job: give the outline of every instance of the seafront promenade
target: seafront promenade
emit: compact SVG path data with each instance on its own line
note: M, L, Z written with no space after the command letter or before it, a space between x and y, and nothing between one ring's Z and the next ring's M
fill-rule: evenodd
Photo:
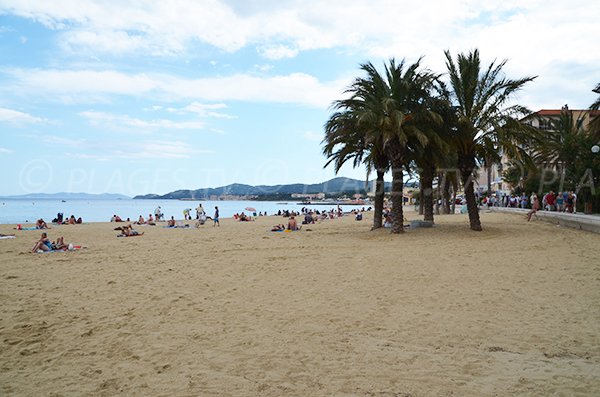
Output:
M548 222L565 227L592 232L600 234L600 216L598 215L574 214L561 212L545 211L540 210L536 212L532 219L533 220L537 219ZM500 212L522 214L525 216L531 210L527 209L501 207L491 207L490 209L495 212Z

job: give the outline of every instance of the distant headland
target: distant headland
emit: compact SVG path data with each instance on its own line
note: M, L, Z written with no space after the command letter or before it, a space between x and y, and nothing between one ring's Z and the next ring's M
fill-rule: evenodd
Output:
M328 195L337 195L344 194L348 195L359 194L366 194L371 188L365 181L342 177L338 177L321 183L313 184L262 185L256 186L241 184L232 184L225 186L213 188L204 188L193 190L178 190L162 195L153 194L139 195L134 197L134 199L173 199L184 200L189 199L200 200L277 200L295 198L300 198L321 195L322 198ZM385 186L388 191L391 185L388 181Z

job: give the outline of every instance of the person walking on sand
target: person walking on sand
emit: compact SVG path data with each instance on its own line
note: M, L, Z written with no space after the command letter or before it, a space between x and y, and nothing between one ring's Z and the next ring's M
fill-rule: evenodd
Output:
M220 226L219 219L219 211L218 206L215 206L215 211L213 219L214 223L213 222L213 227L217 225Z
M527 221L530 221L531 218L533 214L534 214L538 211L540 207L539 200L536 194L534 192L531 196L532 200L532 207L531 211L527 214Z

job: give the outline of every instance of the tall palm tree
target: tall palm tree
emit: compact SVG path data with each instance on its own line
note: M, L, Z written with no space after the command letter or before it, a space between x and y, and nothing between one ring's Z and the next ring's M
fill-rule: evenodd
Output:
M564 108L558 118L549 120L549 128L538 142L537 148L533 157L537 164L557 168L560 173L562 165L572 161L577 154L574 150L573 146L578 137L587 133L584 129L584 115L575 119L573 112Z
M427 135L428 141L427 145L413 145L411 148L414 161L419 173L420 193L420 201L422 204L424 220L433 222L434 218L433 181L435 177L437 169L446 167L449 157L449 146L448 142L453 124L452 110L449 104L447 92L443 83L439 82L435 87L436 94L428 96L426 105L430 112L429 122L424 125L421 129Z
M373 229L382 228L382 216L384 200L384 175L389 166L389 162L382 150L382 143L375 141L368 135L370 130L359 123L358 115L364 106L361 99L336 100L332 106L335 111L325 123L325 136L322 142L323 152L328 159L325 167L333 163L336 174L340 170L344 163L352 159L354 168L364 163L369 173L373 168L376 172L375 195Z
M458 54L455 62L449 51L445 51L446 61L454 104L458 119L457 127L452 142L458 156L458 165L465 193L471 230L482 231L472 178L476 163L477 154L490 136L506 151L517 151L520 134L529 129L517 120L522 115L527 113L526 109L517 105L510 105L510 99L526 84L536 78L532 76L514 80L505 78L502 70L507 61L505 60L499 63L493 62L486 68L482 70L478 49L466 54Z
M427 70L421 70L420 60L405 68L405 60L397 64L392 58L385 67L385 75L381 75L371 63L361 65L361 69L366 72L366 77L357 79L354 85L356 90L368 105L360 119L374 127L372 137L375 141L383 143L383 151L390 162L392 175L392 189L391 193L392 211L392 233L403 233L403 196L404 172L410 161L409 151L412 146L426 145L429 139L423 130L431 120L433 114L426 108L426 100L435 76Z

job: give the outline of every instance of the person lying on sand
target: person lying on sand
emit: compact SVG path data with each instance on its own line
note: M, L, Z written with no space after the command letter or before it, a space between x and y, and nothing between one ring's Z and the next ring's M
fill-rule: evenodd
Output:
M68 245L64 243L64 238L62 237L60 237L55 240L57 241L52 243L52 250L66 250L68 247Z
M141 233L133 229L131 225L127 225L119 228L114 229L116 230L120 230L119 229L123 232L117 236L124 237L143 235L144 234L143 232Z
M285 225L283 224L279 224L272 227L271 231L275 232L280 231L284 231L285 229Z

